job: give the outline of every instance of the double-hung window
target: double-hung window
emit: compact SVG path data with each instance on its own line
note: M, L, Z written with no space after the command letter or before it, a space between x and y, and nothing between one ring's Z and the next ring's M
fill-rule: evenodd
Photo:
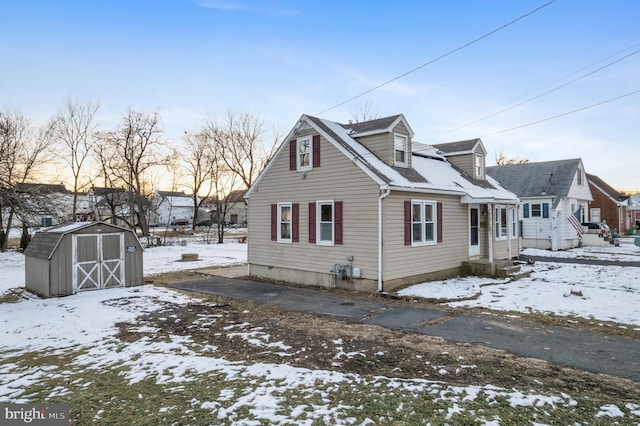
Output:
M279 203L277 206L277 221L278 227L277 242L291 242L292 220L292 203Z
M476 175L475 177L479 179L483 179L484 177L484 156L480 154L476 154L475 157L475 171Z
M497 206L495 209L495 235L496 239L504 239L508 236L507 221L507 207Z
M297 171L307 171L312 169L313 161L312 136L305 136L297 139L297 146L296 150L297 154Z
M541 217L541 204L531 204L531 217Z
M411 226L412 232L411 241L412 245L422 245L435 244L437 240L436 217L436 203L431 201L411 201Z
M317 204L317 233L318 237L317 244L322 245L334 245L334 221L335 217L334 210L334 201L319 201Z
M408 146L408 140L407 136L398 134L394 134L394 165L399 166L407 166L408 162L408 156L407 152Z
M515 208L511 208L513 209L510 209L511 215L511 233L513 238L517 237L517 211Z

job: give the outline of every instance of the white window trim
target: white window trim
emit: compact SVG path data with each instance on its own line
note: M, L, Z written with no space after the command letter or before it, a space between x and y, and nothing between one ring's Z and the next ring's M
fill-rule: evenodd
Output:
M284 203L277 203L277 242L284 243L292 243L292 233L293 219L292 214L293 216L292 204L293 203L289 202ZM289 210L291 218L289 221L290 227L289 238L282 238L281 226L283 222L281 215L283 207L289 207Z
M297 138L296 143L296 171L308 171L313 169L313 139L312 134L308 136L304 136ZM300 148L301 144L304 140L308 141L309 151L309 164L306 166L302 166L300 163Z
M437 202L432 200L411 200L411 246L426 246L437 245L438 238L437 231L437 225L438 221L437 212ZM421 229L422 229L421 241L414 241L414 235L413 206L419 203L422 207L422 217L420 222L422 225ZM433 224L433 240L426 241L426 224ZM427 222L425 216L425 205L431 205L433 214L432 221Z
M495 206L494 210L495 212L494 224L495 230L495 240L507 240L509 233L509 221L508 210L506 206ZM505 227L504 228L505 231L503 235L503 228L501 222L503 209L505 211L506 219Z
M394 133L393 146L393 160L394 166L408 166L408 159L409 155L408 148L408 137L409 136L397 133ZM404 151L404 162L396 161L396 138L402 138L404 141L403 145Z
M476 152L474 159L476 163L473 165L475 166L476 178L484 178L485 176L485 172L484 155L477 153ZM479 168L478 165L478 160L479 162Z
M543 216L543 208L542 204L544 203L531 203L530 206L530 217L533 218L542 218ZM539 210L538 215L534 215L534 211L533 206L535 205L539 206Z
M518 217L516 208L510 208L509 210L511 213L511 219L510 223L511 229L511 234L512 238L517 238L517 225L518 221L517 220Z
M323 200L321 201L316 201L316 245L331 246L335 246L335 209L334 200ZM332 213L332 219L331 223L332 227L332 231L331 240L322 240L321 225L321 205L331 205Z

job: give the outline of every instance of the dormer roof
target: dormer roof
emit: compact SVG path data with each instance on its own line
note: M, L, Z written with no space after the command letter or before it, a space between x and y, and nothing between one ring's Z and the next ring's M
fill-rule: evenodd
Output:
M405 118L402 114L390 116L363 122L344 124L338 124L348 131L351 137L359 137L383 133L392 132L395 127L396 127L401 121L409 132L409 136L413 137L414 133Z
M441 151L442 154L446 156L453 155L459 155L470 154L475 152L478 145L480 145L485 156L487 154L482 143L480 138L476 138L474 139L437 144L432 145L436 148Z

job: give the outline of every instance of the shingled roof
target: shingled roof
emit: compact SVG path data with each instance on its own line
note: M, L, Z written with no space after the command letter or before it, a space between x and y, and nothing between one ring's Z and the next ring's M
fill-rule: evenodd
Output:
M597 187L603 192L608 195L611 199L617 202L622 202L628 199L628 198L625 194L618 191L612 187L599 177L591 174L587 174L587 178L593 185Z
M476 145L480 142L480 138L478 138L468 140L445 143L437 144L432 145L444 154L460 154L472 152Z
M522 198L546 196L553 196L564 197L568 196L574 178L582 159L569 159L565 160L493 166L486 168L486 173L490 176L498 181L503 186Z

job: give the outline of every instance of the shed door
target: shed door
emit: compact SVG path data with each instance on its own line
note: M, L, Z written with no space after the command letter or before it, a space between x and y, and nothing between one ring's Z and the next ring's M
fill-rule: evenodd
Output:
M73 235L72 245L73 257L73 287L74 293L80 291L116 287L124 287L125 283L124 276L124 234Z

